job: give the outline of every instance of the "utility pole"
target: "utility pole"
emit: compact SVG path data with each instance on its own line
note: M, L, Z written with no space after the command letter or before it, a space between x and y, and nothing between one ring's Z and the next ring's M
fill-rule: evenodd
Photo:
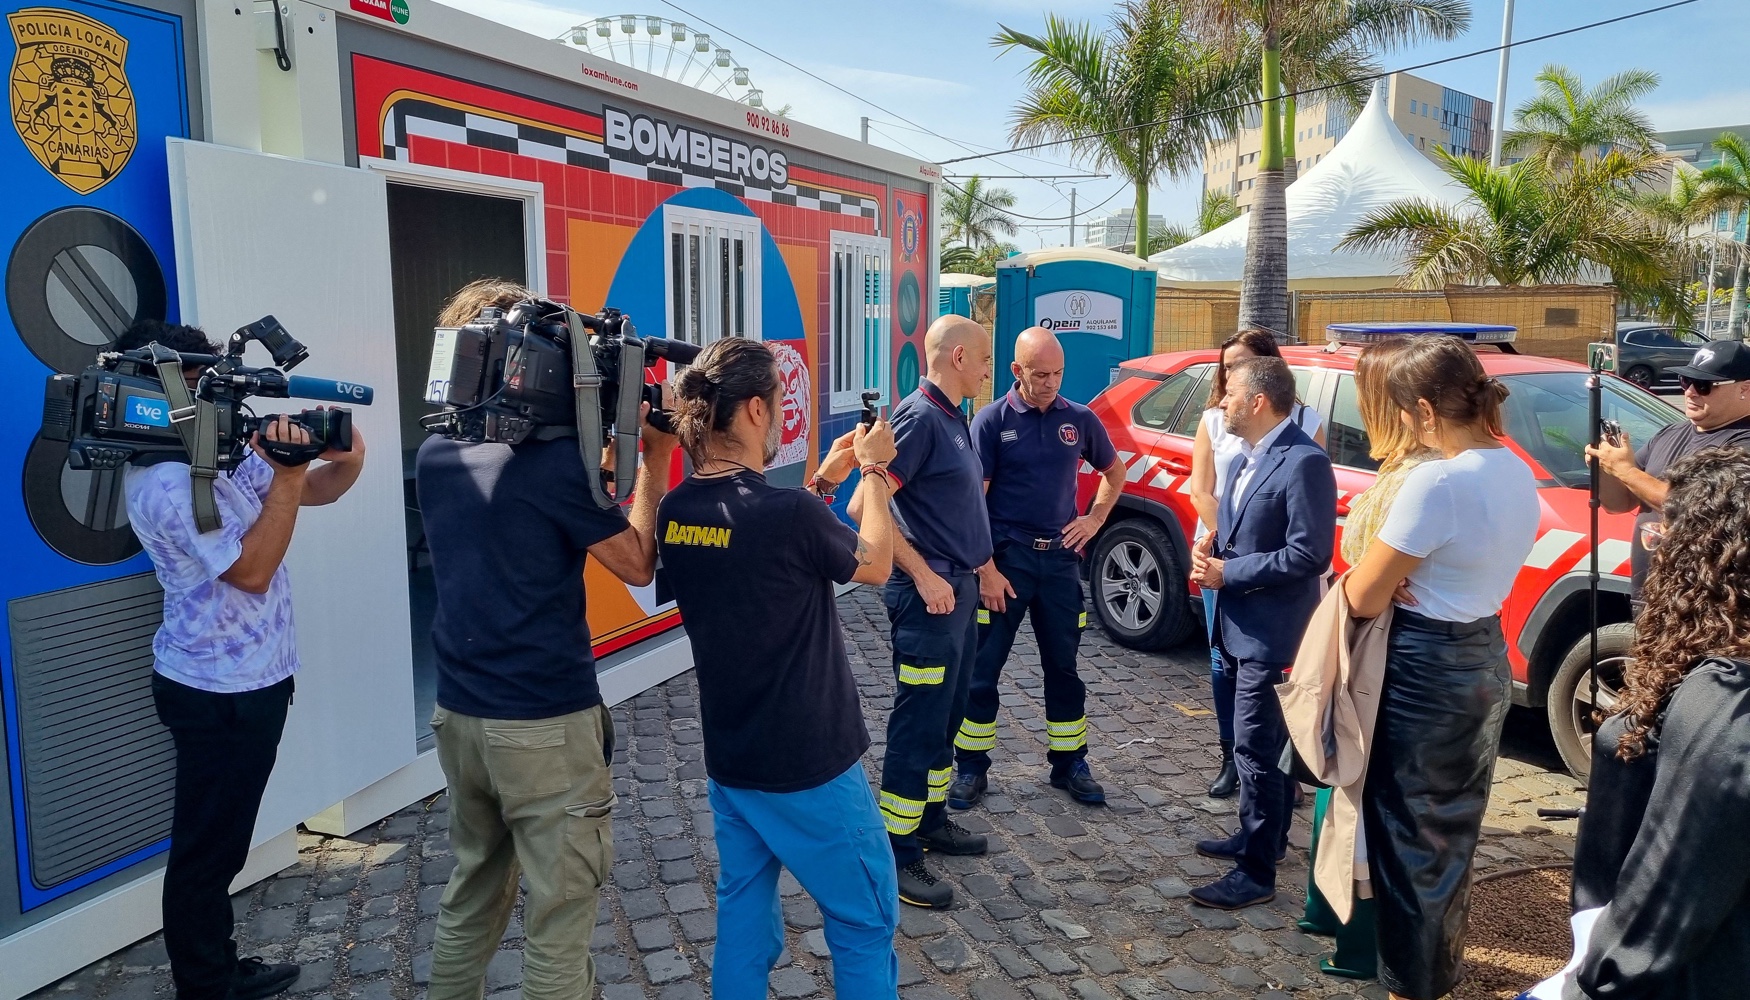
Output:
M861 119L861 141L865 144L869 144L869 136L870 118L864 115Z
M1067 245L1072 247L1076 245L1075 235L1077 210L1076 206L1077 200L1077 189L1072 187L1070 198L1070 215L1069 238Z
M1506 124L1506 105L1514 10L1514 0L1505 0L1498 79L1492 126L1490 161L1491 167L1498 168L1502 165L1503 153L1503 135Z

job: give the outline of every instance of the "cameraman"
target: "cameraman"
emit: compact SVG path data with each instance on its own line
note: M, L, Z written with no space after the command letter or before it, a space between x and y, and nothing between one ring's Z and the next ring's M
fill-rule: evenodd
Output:
M716 947L711 990L716 1000L750 1000L767 996L768 975L785 945L776 884L780 865L789 868L822 910L836 993L843 1000L892 1000L898 993L898 965L892 942L899 918L896 878L881 816L860 758L870 744L835 605L834 584L884 582L890 572L893 531L885 463L895 455L892 431L883 421L837 440L814 479L827 492L860 465L864 518L860 535L837 520L821 497L768 485L762 471L777 453L782 425L782 388L775 356L760 342L728 337L709 346L676 380L675 428L696 469L660 506L661 554L694 650L719 867Z
M457 863L439 907L428 1000L479 1000L486 972L517 901L519 874L528 884L521 918L526 935L522 995L529 1000L593 997L595 972L589 949L601 882L612 864L611 836L613 725L599 692L585 609L585 554L634 587L654 578L656 506L666 489L676 439L644 426L644 455L631 514L595 506L575 436L517 444L469 443L433 436L421 446L416 463L417 491L432 560L437 599L433 630L438 685L433 727L451 801L449 836ZM507 281L479 281L462 288L445 307L438 324L449 328L471 322L490 305L506 310L533 294Z
M213 485L222 527L203 534L196 527L188 463L168 462L126 469L125 493L129 522L150 558L165 594L162 624L154 637L153 694L158 716L174 737L176 777L170 849L163 887L164 939L179 1000L255 1000L283 991L298 977L299 966L237 958L229 887L246 861L263 791L274 766L298 667L289 579L283 564L300 507L333 503L353 485L362 470L366 444L355 428L351 452L326 451L319 467L279 464L264 451L261 441L308 445L308 433L282 416L252 442L253 454ZM114 350L135 350L154 343L180 353L221 354L200 329L146 320L123 334ZM192 388L203 366L182 369Z

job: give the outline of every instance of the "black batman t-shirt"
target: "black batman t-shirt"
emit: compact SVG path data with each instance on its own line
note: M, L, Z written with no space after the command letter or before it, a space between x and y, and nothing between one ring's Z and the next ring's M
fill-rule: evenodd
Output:
M857 569L857 537L818 498L802 490L773 488L759 473L743 472L719 478L688 478L662 500L657 527L661 558L691 643L699 686L706 769L711 778L725 786L771 792L801 791L824 784L850 768L870 745L836 610L834 584L848 582Z

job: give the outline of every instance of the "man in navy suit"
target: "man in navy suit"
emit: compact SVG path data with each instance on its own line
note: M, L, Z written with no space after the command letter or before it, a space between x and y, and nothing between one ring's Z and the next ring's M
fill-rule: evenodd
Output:
M1231 365L1222 404L1226 427L1244 443L1228 474L1215 531L1200 541L1193 555L1193 577L1216 594L1216 641L1226 668L1237 676L1235 758L1240 780L1240 829L1230 838L1200 842L1195 849L1204 856L1232 861L1236 867L1218 881L1191 891L1195 902L1221 909L1237 909L1273 899L1277 862L1285 850L1294 797L1293 780L1279 769L1288 736L1275 688L1295 658L1306 626L1321 599L1320 581L1330 567L1334 544L1336 488L1329 456L1290 420L1296 389L1292 373L1280 357L1252 357Z

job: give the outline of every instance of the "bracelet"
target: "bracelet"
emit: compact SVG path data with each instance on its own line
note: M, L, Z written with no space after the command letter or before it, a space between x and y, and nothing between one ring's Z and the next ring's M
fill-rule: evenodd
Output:
M894 487L894 481L885 464L872 464L861 467L860 472L863 476L877 475L886 482L891 492Z

